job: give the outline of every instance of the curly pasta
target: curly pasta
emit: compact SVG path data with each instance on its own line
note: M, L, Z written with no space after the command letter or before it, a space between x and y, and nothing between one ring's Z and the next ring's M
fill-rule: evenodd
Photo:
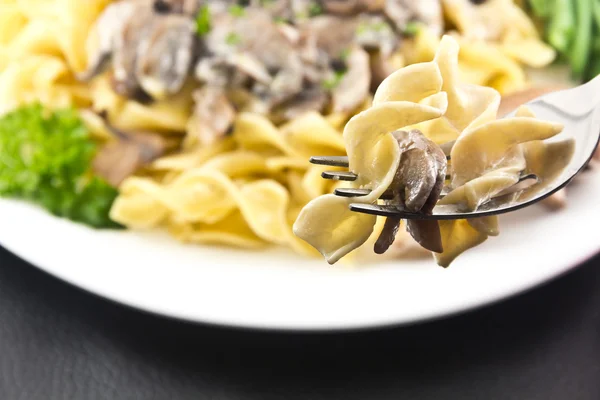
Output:
M77 82L74 78L73 72L83 70L87 64L85 49L85 41L94 21L110 0L90 0L83 2L72 0L0 0L0 111L7 111L23 103L39 101L51 107L84 106L89 104L91 96L88 87Z
M447 20L455 27L455 31L449 32L459 43L461 50L459 58L459 68L461 81L477 85L493 87L502 94L506 94L523 89L527 86L528 80L523 66L535 68L545 67L553 62L556 56L555 51L543 42L531 20L513 0L490 0L478 6L467 0L442 0ZM413 40L407 42L402 52L407 64L432 61L440 42L440 38L427 29L421 29Z
M121 193L113 206L111 218L132 228L145 229L166 225L179 240L206 243L218 243L253 248L270 244L287 245L302 253L312 254L312 249L293 235L291 226L300 210L310 199L332 190L333 186L320 178L323 167L309 165L307 160L314 151L323 151L327 154L344 154L344 147L340 134L318 113L309 113L277 129L267 118L255 114L241 113L236 120L232 137L227 140L205 147L191 149L184 153L157 160L152 167L150 178L137 177L126 180L121 187ZM158 179L159 172L170 171L168 178Z
M284 245L304 254L315 254L314 249L292 233L292 225L306 204L333 190L338 184L321 179L322 167L310 165L307 160L312 154L345 155L348 147L352 167L361 172L361 179L357 184L373 189L373 199L389 182L399 154L391 145L389 131L409 125L417 125L438 143L455 140L475 117L465 115L466 107L455 111L457 95L447 90L447 75L439 63L424 63L398 71L381 86L372 101L365 101L365 111L348 121L351 115L344 113L325 115L310 112L279 127L258 114L242 113L237 115L232 136L205 148L185 140L183 153L162 157L136 176L124 181L112 211L113 219L132 229L167 228L174 237L186 242L223 244L255 249L269 244ZM0 113L29 102L40 101L48 107L76 106L95 137L102 140L115 139L98 118L86 109L107 112L112 125L126 131L148 131L185 138L192 112L194 83L188 83L180 93L165 100L146 105L118 96L111 88L108 76L103 75L90 84L79 83L74 75L87 69L89 55L96 45L93 25L103 9L115 0L0 0ZM535 64L519 55L535 53L515 47L512 32L491 44L474 40L463 26L457 24L460 32L456 36L461 43L460 76L473 83L491 85L506 92L525 84L525 75L519 63ZM397 66L433 60L440 43L439 37L423 28L413 40L407 40L393 62ZM360 240L353 242L347 249L355 247L379 229L373 219L349 215L351 221L362 234ZM553 150L540 145L522 150L526 160L541 152L551 154ZM322 202L331 202L341 215L347 215L346 204L338 198L326 197ZM332 249L338 245L333 241L325 252L332 262L346 252ZM376 136L363 134L373 125L373 120L382 121ZM486 91L485 104L492 105L496 95ZM531 30L519 29L521 36L535 38ZM368 159L379 159L377 169L367 164ZM438 118L445 112L447 99L450 104L445 118ZM536 168L548 168L542 161ZM483 114L484 110L476 109L474 114Z
M455 141L451 153L451 179L449 185L451 192L438 203L474 209L516 183L529 162L536 165L549 165L550 151L530 151L531 156L529 160L524 157L524 146L540 147L543 141L563 131L560 124L538 120L525 108L521 109L515 118L496 120L501 96L493 89L460 83L458 64L459 45L451 36L445 36L442 40L434 61L410 66L396 72L385 80L375 94L373 107L352 118L345 127L344 136L350 163L350 170L358 175L356 186L373 190L368 196L348 199L326 194L311 201L302 211L294 226L295 233L322 253L328 262L333 263L363 244L371 236L376 220L374 216L350 212L349 203L374 203L389 188L400 162L400 148L390 132L409 127L417 127L428 137L439 144ZM448 266L460 253L483 242L489 235L498 235L497 216L472 220L440 221L443 252L434 254L439 265ZM538 169L542 181L548 177L549 170Z
M445 93L441 91L443 83L440 71L435 63L414 64L402 69L393 74L382 83L375 94L372 107L351 118L344 130L344 140L348 154L350 170L358 174L358 178L354 183L355 187L371 189L371 193L364 197L350 199L329 194L312 200L301 212L294 226L294 233L320 251L329 263L335 263L341 258L367 241L373 232L376 222L375 216L351 212L348 205L352 202L374 203L391 184L400 161L400 150L391 132L400 129L442 116L446 110L448 100Z
M456 141L451 152L452 177L450 184L451 192L438 203L459 205L474 210L480 205L517 182L522 171L526 169L528 164L523 157L522 143L535 143L554 136L563 130L560 124L538 120L525 108L520 109L515 118L496 120L500 102L500 95L494 91L487 88L461 84L457 80L459 44L449 37L444 37L435 61L440 67L449 99L448 111L437 126L426 127L423 132L434 137L437 129L454 131ZM466 221L440 221L444 253L434 254L439 265L447 266L462 252L483 242L490 236L498 235L498 217L490 217ZM546 176L543 172L540 176L543 181ZM570 146L569 142L565 142L564 147ZM445 133L447 139L449 132Z

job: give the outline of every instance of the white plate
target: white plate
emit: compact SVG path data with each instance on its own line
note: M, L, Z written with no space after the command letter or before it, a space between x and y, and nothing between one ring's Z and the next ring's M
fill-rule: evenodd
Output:
M553 214L539 206L502 218L501 235L464 254L448 269L438 268L431 260L386 262L361 268L330 267L324 261L303 259L284 250L265 252L248 252L229 249L182 245L164 235L123 232L100 232L49 216L39 209L23 203L4 200L0 201L0 243L15 254L48 272L92 292L137 308L186 320L243 327L310 330L356 328L411 323L464 311L514 295L566 272L600 250L600 241L596 230L600 223L600 174L590 172L569 188L569 208Z

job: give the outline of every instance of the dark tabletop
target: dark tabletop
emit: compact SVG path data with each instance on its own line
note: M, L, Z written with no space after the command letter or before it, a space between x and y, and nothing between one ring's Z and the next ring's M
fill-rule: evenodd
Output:
M236 330L190 324L146 314L103 300L64 283L21 261L0 248L0 400L99 399L192 399L196 400L273 399L365 400L378 399L600 399L600 256L561 279L513 299L469 314L416 326L339 334L291 334Z

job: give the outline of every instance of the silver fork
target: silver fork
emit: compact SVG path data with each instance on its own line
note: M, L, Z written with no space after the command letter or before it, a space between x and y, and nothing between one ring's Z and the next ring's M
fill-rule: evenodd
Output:
M563 132L548 141L555 141L570 138L575 139L575 148L573 156L561 175L554 180L554 184L530 199L503 204L488 202L475 211L465 212L448 208L448 206L436 206L431 215L412 213L400 210L395 206L371 204L351 203L349 207L352 211L374 215L399 217L403 219L447 220L475 218L502 214L518 210L534 204L550 196L564 187L588 165L600 140L600 76L586 84L572 89L551 93L538 98L527 104L539 119L562 123L564 127ZM314 164L349 168L348 158L341 156L316 156L309 160ZM354 181L359 177L351 171L327 171L322 173L322 178L345 181ZM370 191L366 189L347 189L337 189L334 193L339 196L352 198L366 196ZM518 185L519 190L537 182L537 176L530 174L521 176ZM381 199L390 199L391 193L385 192ZM443 150L448 154L450 146L443 146ZM515 116L513 112L506 117Z

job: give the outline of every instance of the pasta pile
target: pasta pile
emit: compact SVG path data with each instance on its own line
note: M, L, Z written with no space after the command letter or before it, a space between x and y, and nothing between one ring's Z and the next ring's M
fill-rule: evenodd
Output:
M475 210L481 205L518 182L522 171L536 172L541 184L534 185L531 191L540 190L555 177L555 168L561 170L567 165L574 143L570 140L549 144L543 141L558 134L564 129L561 124L536 119L532 112L524 106L519 109L515 117L497 120L501 97L495 90L489 88L460 84L457 73L459 45L449 37L444 37L435 60L439 66L444 82L442 88L448 95L448 109L443 117L422 128L436 142L456 140L451 152L451 162L452 170L450 184L452 191L437 204L455 205L468 210ZM440 221L444 253L434 255L439 265L447 266L461 253L483 242L490 236L498 236L498 216L470 220ZM556 162L553 168L536 168L537 165L552 166L557 154L565 155L564 163ZM558 145L558 153L547 150Z
M73 72L85 70L87 63L85 48L86 39L95 20L103 9L112 0L86 0L84 6L81 1L67 0L0 0L0 113L14 108L21 104L39 101L51 107L86 106L92 102L89 88L74 79Z
M470 0L443 0L444 11L449 24L455 28L448 33L458 41L461 49L459 57L459 67L461 81L477 85L493 87L503 95L523 89L527 86L527 77L523 66L534 68L544 67L552 63L556 56L555 51L543 42L533 23L522 9L511 0L489 0L475 7ZM428 30L421 30L413 41L408 43L403 53L407 64L432 61L441 39Z
M359 176L352 187L372 190L368 196L353 198L325 195L313 200L303 209L294 226L294 232L322 253L329 263L333 263L366 242L375 230L376 216L348 211L350 203L374 203L390 187L400 163L400 148L391 132L417 128L437 144L452 142L450 191L438 204L473 210L518 182L521 172L529 169L535 171L542 182L546 183L567 163L573 148L572 140L548 144L542 141L562 132L562 125L536 119L529 109L522 107L514 118L496 120L501 97L495 89L460 83L458 71L459 45L451 36L444 36L434 61L406 67L389 76L380 86L375 94L372 107L353 117L344 128L344 139L349 159L350 170ZM468 220L439 221L443 252L434 254L439 265L446 267L461 253L498 234L498 218L494 216ZM558 154L565 155L565 163L556 163L549 169ZM548 151L558 145L558 151Z
M303 210L294 226L294 232L321 252L328 262L332 264L367 241L372 234L378 217L371 215L352 212L349 208L350 203L374 203L389 187L396 173L400 159L400 148L391 133L398 129L442 117L448 106L448 98L445 92L441 92L442 78L438 65L431 63L417 64L402 69L393 74L382 83L375 94L372 107L353 117L345 127L343 135L350 163L350 170L358 175L358 179L352 183L354 187L371 189L371 193L367 197L349 198L328 194L315 199Z
M204 147L186 140L185 136L192 111L194 83L187 84L182 92L168 99L150 104L142 104L117 96L110 87L109 76L103 75L91 84L79 83L74 77L88 66L89 43L97 17L112 0L0 0L0 113L37 100L52 108L72 106L82 110L82 115L95 137L103 141L116 139L88 109L107 112L111 124L120 129L130 131L149 131L180 138L184 144L182 153L165 157L123 183L111 213L113 219L131 229L167 228L172 235L185 242L222 244L256 249L270 244L287 246L303 254L315 254L314 249L292 233L292 226L302 208L310 201L333 190L336 184L321 179L322 167L310 165L307 159L313 155L346 155L346 149L341 130L352 115L341 114L323 115L310 112L279 127L258 114L242 113L237 115L232 135L224 140ZM520 88L526 83L521 63L535 67L545 65L553 59L553 53L543 46L531 24L511 0L491 0L490 10L504 21L499 34L481 38L470 27L483 17L460 5L469 2L445 0L446 14L457 30L453 35L462 45L460 64L461 79L473 83L492 86L504 93ZM431 83L422 82L423 77L407 83L404 90L380 88L374 104L400 100L413 102L424 114L416 114L404 122L408 125L439 117L445 108L444 97L438 88L422 89L420 84L439 84L437 74ZM432 60L440 43L440 38L423 28L411 39L406 39L398 57L400 65ZM379 117L397 126L393 105ZM447 137L438 139L455 138L456 132L446 131ZM394 154L390 153L388 161L393 164ZM512 10L507 15L499 8ZM363 109L372 106L368 100Z
M174 236L185 242L219 243L249 248L261 247L268 243L290 246L301 253L312 253L307 245L294 236L291 228L300 210L309 200L332 190L332 186L320 177L323 167L309 165L307 159L314 154L343 155L345 150L342 138L332 124L335 118L326 118L317 113L309 113L279 128L275 126L266 118L257 114L241 113L236 120L232 137L207 147L192 149L184 153L160 159L153 165L152 178L136 177L126 180L121 187L121 195L114 204L111 216L117 221L133 228L147 228L166 225Z

